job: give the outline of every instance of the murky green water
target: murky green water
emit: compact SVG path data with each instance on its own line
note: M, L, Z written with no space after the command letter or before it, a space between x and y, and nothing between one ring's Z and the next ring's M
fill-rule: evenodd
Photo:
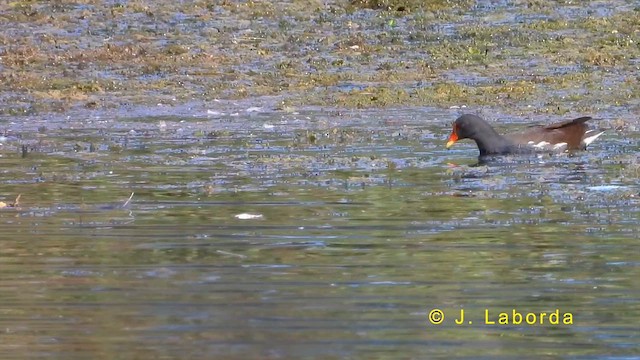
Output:
M423 109L368 111L247 112L241 109L223 114L194 109L196 116L129 118L96 117L61 121L32 119L18 124L5 120L1 152L3 201L9 203L22 193L18 206L0 211L2 249L0 319L3 358L119 358L216 358L241 359L350 358L383 359L414 358L516 358L546 356L552 358L630 358L640 353L640 285L638 169L629 154L638 153L638 132L621 136L612 129L587 152L570 155L502 159L486 166L473 167L477 150L469 143L460 143L450 152L442 144L458 111ZM496 323L500 312L511 314L514 309L522 314L560 311L560 325L486 324L485 313ZM434 309L445 311L442 325L429 324L428 314ZM563 313L571 313L573 325L562 325ZM466 312L463 325L454 323L462 308Z

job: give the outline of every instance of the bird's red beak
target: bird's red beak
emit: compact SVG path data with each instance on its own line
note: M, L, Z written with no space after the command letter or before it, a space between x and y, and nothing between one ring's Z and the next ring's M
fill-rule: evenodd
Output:
M457 140L458 142L458 138L456 126L454 124L452 132L446 144L446 148L449 149Z

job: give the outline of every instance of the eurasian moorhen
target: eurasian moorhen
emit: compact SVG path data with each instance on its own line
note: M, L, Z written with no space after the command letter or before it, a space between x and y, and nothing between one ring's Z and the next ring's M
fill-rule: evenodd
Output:
M523 153L529 153L542 150L553 151L576 150L583 150L604 132L603 131L589 130L586 123L592 117L583 117L542 126L537 126L522 132L500 135L484 120L478 116L471 114L465 114L456 119L453 125L453 130L446 145L448 150L456 141L468 138L475 141L480 152L480 156L491 155L499 155Z

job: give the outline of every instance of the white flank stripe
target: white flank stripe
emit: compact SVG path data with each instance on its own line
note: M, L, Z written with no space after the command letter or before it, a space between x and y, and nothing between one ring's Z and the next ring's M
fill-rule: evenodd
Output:
M550 145L550 143L545 141L542 141L536 144L532 141L530 141L529 144L538 149L543 149L548 145Z
M561 149L565 149L567 145L566 141L561 143L558 143L553 146L553 150L556 151Z

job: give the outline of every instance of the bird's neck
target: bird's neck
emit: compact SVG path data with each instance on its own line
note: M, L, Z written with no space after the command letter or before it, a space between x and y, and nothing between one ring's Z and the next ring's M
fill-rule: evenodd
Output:
M514 144L504 137L498 134L494 129L490 127L484 130L481 136L475 136L473 139L476 143L479 150L481 156L487 155L498 154L503 154L508 152L513 151Z

